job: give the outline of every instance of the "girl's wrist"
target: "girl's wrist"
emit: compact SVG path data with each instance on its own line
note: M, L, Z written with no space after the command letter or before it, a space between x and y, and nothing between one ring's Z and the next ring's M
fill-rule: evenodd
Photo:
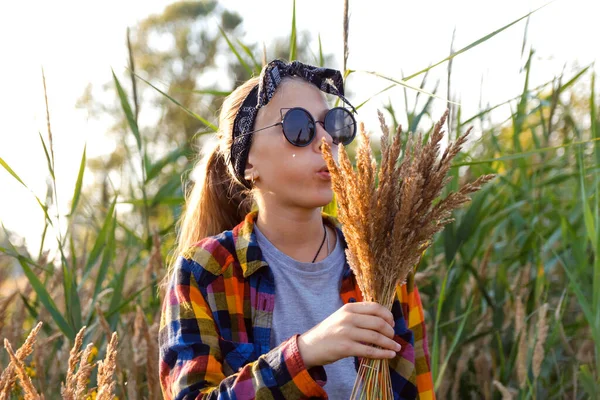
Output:
M314 366L307 354L307 350L308 346L304 339L303 335L299 335L298 339L297 340L298 349L301 357L305 365L306 369L310 369Z

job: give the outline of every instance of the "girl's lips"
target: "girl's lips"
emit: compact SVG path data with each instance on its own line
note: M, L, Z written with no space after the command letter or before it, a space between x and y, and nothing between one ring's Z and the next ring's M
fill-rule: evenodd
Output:
M317 174L321 179L329 181L330 179L331 181L331 176L329 172L327 171L321 171L317 172Z

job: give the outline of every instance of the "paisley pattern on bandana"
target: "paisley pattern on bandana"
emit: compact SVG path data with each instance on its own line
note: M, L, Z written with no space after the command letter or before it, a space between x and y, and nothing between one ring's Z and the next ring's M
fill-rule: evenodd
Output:
M231 149L229 161L232 165L238 181L246 187L251 189L251 185L244 177L244 172L252 139L252 132L258 110L271 100L284 76L298 76L313 84L322 91L337 96L356 113L356 110L344 96L343 78L339 70L309 65L296 61L289 63L276 59L264 66L260 75L259 84L254 87L245 99L236 116L233 126L233 143Z

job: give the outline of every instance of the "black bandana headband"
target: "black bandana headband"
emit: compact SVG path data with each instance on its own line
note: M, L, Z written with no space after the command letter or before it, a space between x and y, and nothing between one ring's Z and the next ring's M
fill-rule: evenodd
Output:
M253 88L247 96L239 109L233 124L233 141L230 156L230 160L238 180L247 188L251 188L251 184L244 178L244 172L253 136L251 132L259 109L267 104L273 96L283 77L288 76L298 76L318 87L321 91L338 96L342 101L351 107L354 112L357 112L344 96L343 79L341 73L337 70L309 65L296 61L289 63L276 59L264 66L261 72L258 85Z

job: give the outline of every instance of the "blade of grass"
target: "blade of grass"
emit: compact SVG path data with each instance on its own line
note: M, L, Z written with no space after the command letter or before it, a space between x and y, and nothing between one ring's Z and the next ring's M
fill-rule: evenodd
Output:
M529 116L527 112L527 107L530 93L528 88L531 68L531 63L534 52L531 50L525 66L525 77L523 90L515 113L512 115L513 125L513 136L512 134L513 147L517 152L521 152L520 136L523 131L523 126L527 117ZM524 167L524 164L519 166Z
M125 259L122 267L109 286L113 288L110 304L108 309L111 310L116 308L122 301L124 282L127 272L131 266L129 263L129 250L125 257ZM108 320L111 327L111 330L115 330L117 324L119 320L119 315L117 314L111 316Z
M167 206L178 206L182 205L185 200L183 196L168 196L167 194L163 195L161 194L159 202L153 202L154 206L159 204ZM144 202L140 199L130 199L128 200L119 201L119 204L130 204L136 207L142 207Z
M49 141L50 147L49 145L50 150L51 160L51 169L54 170L55 162L53 147L53 138L50 121L50 115L48 97L47 92L47 88L45 74L43 66L41 69L44 96L46 116L47 128Z
M254 65L254 72L258 74L261 70L262 68L261 66L256 59L254 55L248 46L244 45L240 40L236 38L236 40L238 44L250 58L252 61Z
M52 161L45 142L40 132L38 132L46 158L47 162L48 169L53 180L54 179L55 179L54 169L52 165Z
M526 157L530 156L534 154L546 152L559 149L560 148L566 148L597 142L600 138L597 138L584 141L567 143L562 145L547 147L508 155L490 159L480 160L465 162L461 162L453 164L451 168L455 168L463 166L472 165L491 163L498 161L504 161Z
M11 175L20 183L32 194L43 211L46 219L49 225L54 226L54 225L48 213L48 208L39 198L23 181L11 167L0 157L0 165Z
M160 188L152 200L151 205L153 207L159 204L161 204L164 199L173 197L173 196L181 186L181 176L174 174L164 185L160 187Z
M84 269L82 277L81 282L85 282L92 268L100 257L101 253L105 246L108 240L108 234L111 227L111 222L113 218L117 198L116 195L109 208L101 229L98 234L86 263Z
M527 36L530 19L530 16L527 16L526 23L525 25L523 38L521 50L521 59L523 56L525 51L527 40Z
M131 28L127 27L126 34L127 45L129 60L129 70L131 71L130 76L132 87L132 97L134 105L134 119L137 125L139 114L139 106L137 86L134 73L135 73L135 59L133 53L133 47L131 43L131 38L130 29Z
M594 219L587 198L584 179L585 175L583 171L583 165L584 161L580 151L578 151L579 182L580 186L581 205L583 209L584 222L586 230L587 236L592 246L593 251L597 254L598 248L597 250L596 230L594 226ZM600 294L595 293L595 297Z
M74 331L78 331L82 327L81 320L81 309L80 302L77 290L76 273L76 265L73 265L73 268L69 268L67 260L64 253L63 246L59 243L59 247L63 277L64 296L66 309L66 314L69 325L73 328Z
M591 399L598 398L600 394L600 390L599 386L590 369L588 365L581 365L579 371L579 375L581 379L582 385L585 390Z
M408 132L416 132L418 128L420 122L425 115L429 114L433 101L433 97L428 97L424 105L419 113L414 112L413 118L409 126ZM439 82L438 80L432 93L436 93L438 88ZM428 139L428 136L425 136L424 139L425 143ZM415 102L415 108L417 103Z
M398 85L396 84L392 84L372 95L362 102L358 104L359 105L355 107L357 110L363 106L371 100L381 94L392 88L396 87Z
M134 300L143 292L148 289L152 288L154 286L154 282L150 282L150 283L135 292L114 309L109 309L109 311L105 314L105 318L109 318L120 311Z
M192 93L203 94L208 94L213 95L217 97L225 97L231 94L231 91L223 91L208 89L199 89L197 90L193 90ZM186 91L181 91L184 92Z
M92 298L92 305L93 305L99 292L102 290L102 286L104 282L107 271L109 266L113 265L113 261L115 256L116 244L115 231L117 223L116 222L116 212L111 219L110 228L108 232L107 244L104 248L102 260L100 265L96 279L93 293Z
M188 149L184 147L177 147L177 148L150 166L148 173L146 177L146 183L152 181L162 170L166 166L173 163L181 157L186 155Z
M74 331L65 319L58 309L55 303L48 292L45 287L28 265L26 260L19 256L19 263L23 269L23 271L42 304L43 304L60 330L71 340L73 340L75 336Z
M37 258L38 262L41 259L43 252L45 240L47 233L49 224L48 223L46 219L44 222L44 228L42 233L42 237L40 243L40 245Z
M392 103L391 98L388 97L388 101L387 105L384 106L384 108L390 115L392 119L392 125L391 130L392 132L396 132L398 124L398 120L397 119L395 110Z
M297 1L293 0L293 9L292 20L289 49L290 47L289 56L289 61L291 61L296 60L297 54L297 42L296 19L296 2Z
M441 289L438 300L436 316L433 335L433 346L431 364L433 380L437 381L439 364L440 348L439 346L440 342L440 326L441 314L442 310L446 297L447 284L449 275L454 265L454 260L452 260L445 274L441 285Z
M139 152L142 148L141 138L138 126L134 116L126 94L118 79L115 74L113 70L111 70L114 82L117 89L118 94L122 108L125 113L129 126L136 140L136 142Z
M77 253L75 244L74 235L70 235L69 238L69 246L71 261L71 265L75 266L74 267L74 268L78 265L77 262Z
M489 34L482 37L457 51L445 58L433 64L428 67L411 74L403 79L404 82L424 73L457 56L465 52L474 47L475 47L488 40L505 30L536 12L554 1L553 0L547 3L516 20L496 30ZM371 96L366 100L360 103L356 109L358 109L370 100L380 94L398 85L398 82L387 87Z
M74 337L74 332L58 309L54 301L47 290L45 286L29 266L30 260L26 257L19 255L17 250L9 239L8 233L3 223L2 226L6 236L6 241L17 256L17 259L22 268L24 273L39 299L46 308L61 331L72 340ZM32 265L37 265L33 263Z
M147 201L147 196L145 184L148 165L145 148L139 130L137 119L137 115L133 113L126 93L120 83L113 70L112 72L113 79L118 92L122 108L130 127L130 129L136 140L137 146L141 159L141 164L142 178L140 182L140 187L144 201L143 213L142 217L146 236L149 236L150 227L149 226L149 215L150 213ZM135 71L133 69L129 69L132 79L135 75ZM133 59L131 52L130 54L130 59Z
M49 273L53 271L53 266L48 267L50 268L45 268L41 266L34 261L30 258L26 256L19 254L17 249L13 247L11 249L4 247L0 247L0 252L8 256L13 258L18 261L20 258L41 272Z
M82 184L85 170L86 160L86 155L87 145L85 145L84 148L80 164L80 166L76 183L73 196L72 198L70 216L73 216L77 207L80 197L82 188Z
M324 61L323 50L320 33L318 34L319 52L319 66L322 67L324 66Z
M450 60L459 55L481 44L514 25L522 20L527 18L536 12L550 4L556 0L552 0L547 3L502 27L480 38L443 59L435 63L428 67L411 74L404 79L409 80L429 70L434 68L443 63Z
M600 290L600 255L598 252L600 248L600 173L596 169L594 172L594 191L595 195L594 208L595 236L596 239L594 257L594 264L593 291L595 295L596 322L598 326L598 330L600 333L600 294L598 293ZM595 95L595 71L592 71L591 80L590 107L590 129L592 138L598 139L598 122L596 114ZM596 372L600 367L600 347L597 342L595 348ZM596 142L594 148L595 160L596 164L600 164L600 144Z
M248 65L243 59L233 44L230 40L227 35L223 29L219 24L218 27L222 35L225 39L230 49L236 57L248 74L248 76L252 76L252 69Z
M6 171L10 174L19 182L26 188L29 190L29 189L27 186L8 164L0 157L0 165L2 165Z
M451 101L443 97L427 91L423 90L416 86L410 84L406 82L406 79L402 80L399 80L386 76L375 71L355 70L347 70L353 72L360 72L373 75L383 79L391 81L395 83L392 87L399 85L416 91L420 93L424 94L428 96L437 98L447 103L451 104L460 105L458 102ZM359 107L363 105L367 101L360 103ZM379 94L383 92L388 89L385 89L377 93Z
M190 110L181 104L176 100L166 93L159 89L148 81L136 74L136 77L141 80L160 93L166 97L175 104L187 113L201 122L209 128L214 132L217 132L218 128L213 124L208 121L199 115Z
M495 331L495 336L498 348L499 359L500 369L500 376L503 376L506 369L506 361L503 346L501 337L499 331Z
M210 134L215 133L211 130L209 131L199 131L194 134L190 140L190 142L197 140L198 138L199 137L206 134Z
M307 49L310 53L312 57L312 64L317 65L318 63L318 56L316 54L312 49L313 48L308 47Z
M450 358L458 344L463 330L466 325L467 317L472 313L471 309L473 304L474 297L471 296L468 304L467 309L457 330L454 334L453 341L449 349L445 359L441 367L436 379L434 386L434 391L439 389L440 384L442 383L442 379L446 369L449 363Z
M117 225L122 229L125 231L126 235L124 242L129 246L139 246L146 247L146 243L144 239L140 238L137 234L123 223L119 221L117 221ZM182 198L179 204L182 204L183 200Z
M577 152L577 161L579 172L579 182L584 224L586 231L587 237L590 241L592 253L590 260L593 266L592 275L592 302L591 307L594 314L594 320L589 322L593 327L593 331L600 335L600 259L598 252L600 244L599 243L597 219L592 213L585 184L584 159L580 147ZM595 357L597 367L600 367L600 360L596 359L600 356L600 336L595 335ZM598 191L598 172L593 172L594 182L594 192L597 197ZM594 210L597 216L598 212L598 196L592 204L594 204ZM594 143L595 153L599 144ZM594 106L593 99L590 103L593 111ZM594 94L593 88L592 90L592 100ZM594 118L593 112L591 117Z
M449 100L452 96L452 73L453 59L450 59L448 63L447 70L447 97ZM453 119L455 118L454 113L456 107L452 107L449 103L447 106L449 110L447 126L448 128L448 136L452 137ZM453 31L452 37L450 45L450 54L454 53L454 45L456 30L456 26L455 24ZM430 100L431 98L427 99Z
M549 248L558 262L563 268L569 280L570 285L573 291L586 320L591 328L593 337L597 344L596 338L600 337L599 332L598 332L594 323L594 314L592 310L592 307L579 283L575 274L566 264L562 257L556 253L555 249ZM544 236L536 229L535 231L542 241L544 243Z

